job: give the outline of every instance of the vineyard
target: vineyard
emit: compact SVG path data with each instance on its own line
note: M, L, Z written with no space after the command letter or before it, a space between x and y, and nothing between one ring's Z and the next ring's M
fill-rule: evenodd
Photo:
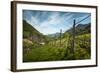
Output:
M39 33L37 33L34 31L36 33L32 34L28 34L30 33L24 31L25 36L24 34L23 45L23 62L30 62L45 61L51 61L66 60L77 60L90 59L91 57L91 36L90 31L87 32L82 30L81 33L82 31L85 33L75 34L73 37L73 33L65 32L67 33L62 33L62 30L60 30L60 32L58 36L55 33L55 36L51 38L47 36L42 35ZM35 37L28 38L30 35L34 36ZM27 30L26 28L25 30ZM35 35L37 34L37 36Z

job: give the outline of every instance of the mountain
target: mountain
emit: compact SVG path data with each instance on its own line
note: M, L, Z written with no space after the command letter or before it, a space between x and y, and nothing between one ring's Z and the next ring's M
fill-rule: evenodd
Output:
M50 38L55 38L56 36L56 38L60 36L60 33L55 33L51 34L45 35Z
M38 43L41 42L45 42L46 40L45 36L34 28L34 27L24 20L23 21L23 38L25 39L29 39L27 40L33 41Z
M91 23L87 23L89 24L78 24L75 28L75 34L78 35L89 33L91 32ZM72 34L73 33L73 29L72 28L68 30L64 33L68 33Z

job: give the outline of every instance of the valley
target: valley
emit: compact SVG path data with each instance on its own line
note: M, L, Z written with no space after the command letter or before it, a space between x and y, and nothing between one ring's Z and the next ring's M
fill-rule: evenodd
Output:
M64 33L60 32L60 31L59 29L59 33L50 34L48 35L44 35L37 30L27 22L24 19L23 22L23 62L32 62L47 61L51 61L68 60L77 60L90 59L91 57L91 34L90 27L91 29L90 23L86 24L82 25L84 24L79 24L79 25L75 27L75 39L74 40L73 38L73 33L71 32L73 32L72 28L71 28L65 32ZM75 42L74 49L73 46L73 40L76 41Z

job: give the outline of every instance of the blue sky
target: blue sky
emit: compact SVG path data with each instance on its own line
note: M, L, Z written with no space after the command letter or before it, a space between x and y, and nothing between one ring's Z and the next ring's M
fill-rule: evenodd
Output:
M25 20L30 24L36 29L40 32L45 35L50 34L61 32L60 31L61 28L63 32L64 32L72 27L74 18L76 21L76 23L88 16L91 14L89 13L84 13L80 12L82 13L76 12L67 12L53 11L43 11L29 10L23 10L23 19ZM91 22L91 16L89 17L85 20L79 23L80 24L86 24Z

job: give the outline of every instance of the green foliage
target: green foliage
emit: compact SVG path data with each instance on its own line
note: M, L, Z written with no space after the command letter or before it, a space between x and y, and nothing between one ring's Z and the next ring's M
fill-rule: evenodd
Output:
M89 34L86 34L79 36L76 38L77 42L76 43L81 47L79 48L84 48L89 54L91 51L91 35ZM78 44L78 42L79 42L79 43Z
M90 58L90 54L83 48L78 48L77 50L76 48L74 55L76 60L79 59L79 60L84 59L89 59Z
M24 43L23 48L30 48L31 45L33 45L27 42L23 41L23 45Z
M86 59L90 59L91 55L91 50L90 46L91 48L90 41L91 43L90 38L91 38L90 34L83 34L85 35L76 36L75 43L75 47L73 51L72 48L72 40L71 36L69 39L69 43L67 47L66 54L66 58L64 59L71 60L77 60Z

